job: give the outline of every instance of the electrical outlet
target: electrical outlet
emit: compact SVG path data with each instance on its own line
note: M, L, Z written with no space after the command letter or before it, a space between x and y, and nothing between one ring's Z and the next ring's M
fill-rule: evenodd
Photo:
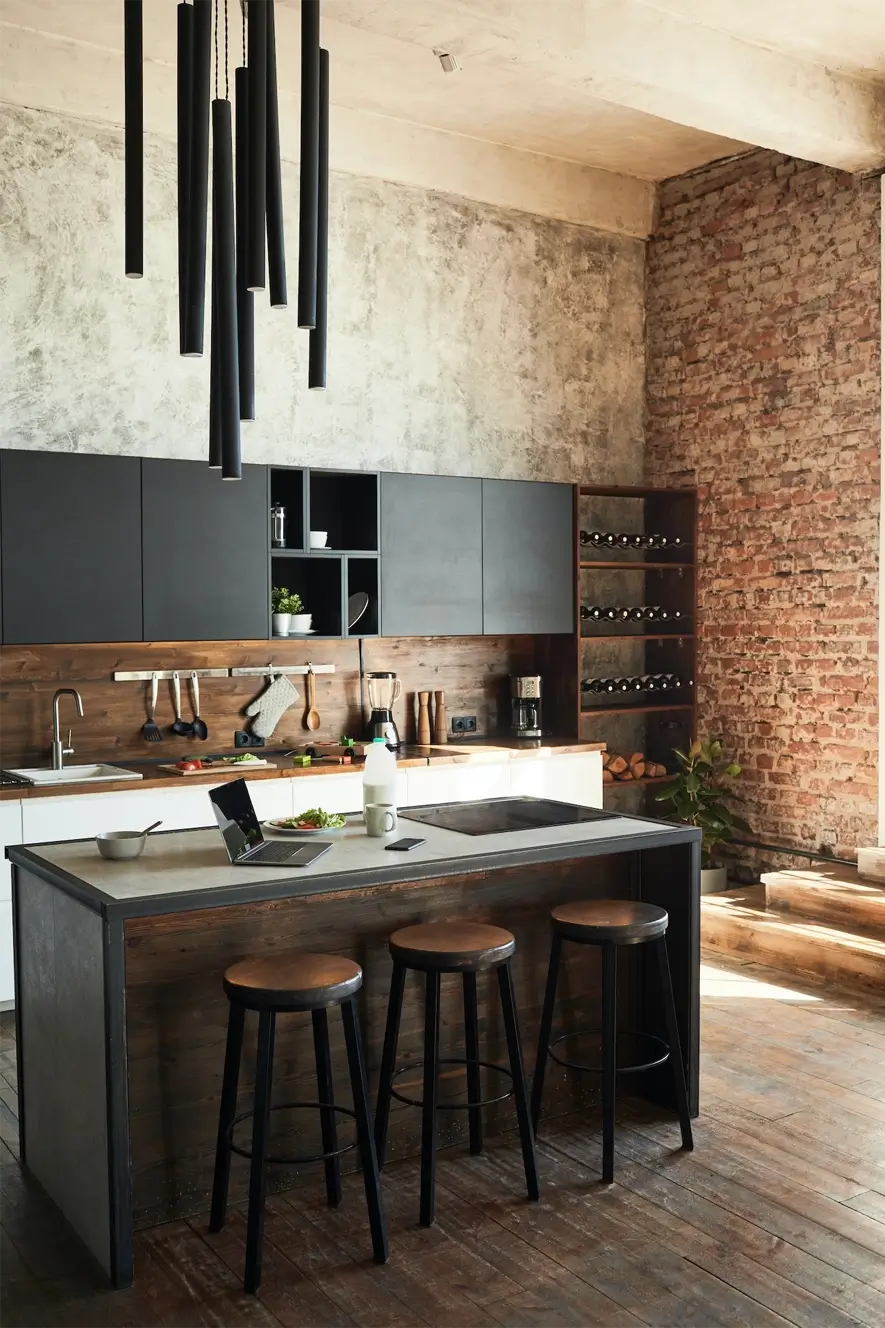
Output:
M464 716L453 716L451 722L452 732L458 734L477 733L477 720L475 715L466 715Z
M247 731L238 730L234 732L234 747L237 749L242 748L261 747L265 747L265 740Z

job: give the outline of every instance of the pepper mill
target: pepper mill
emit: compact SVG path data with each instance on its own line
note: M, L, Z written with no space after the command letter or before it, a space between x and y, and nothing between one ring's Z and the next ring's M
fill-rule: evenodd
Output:
M435 708L434 712L433 735L435 744L445 744L447 740L447 723L445 697L445 691L439 690L434 693Z
M417 723L417 742L419 746L429 746L431 742L431 729L429 704L431 695L429 691L419 691L417 695L419 704Z

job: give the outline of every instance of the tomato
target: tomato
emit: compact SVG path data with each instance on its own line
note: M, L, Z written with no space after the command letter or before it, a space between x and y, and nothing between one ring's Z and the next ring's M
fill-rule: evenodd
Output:
M192 770L197 770L201 768L202 764L199 759L188 759L177 762L177 768L186 771Z

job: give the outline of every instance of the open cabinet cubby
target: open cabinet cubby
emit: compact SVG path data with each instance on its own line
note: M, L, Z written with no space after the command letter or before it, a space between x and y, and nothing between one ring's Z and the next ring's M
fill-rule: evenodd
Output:
M349 555L345 560L346 577L345 588L346 599L348 604L352 596L362 593L368 594L368 606L360 618L350 628L349 621L349 612L346 627L347 635L353 637L375 636L379 634L380 621L379 600L379 559Z
M312 552L319 553L341 551L366 551L377 552L379 519L378 478L376 474L333 472L309 470L308 475L308 530L325 531L327 535L326 549Z
M285 587L302 598L304 612L312 614L312 630L316 636L341 636L343 632L343 563L341 558L317 558L307 555L277 554L271 556L271 578L273 587Z
M696 697L697 681L696 620L697 493L695 489L665 490L580 485L576 490L576 530L578 534L575 568L578 631L576 644L578 732L583 740L605 742L609 752L626 756L641 751L649 761L674 771L673 747L685 748L696 735ZM615 802L619 810L661 814L652 797L664 778L642 778L604 784L605 800ZM601 694L581 690L581 681L646 677L661 674L678 676L682 687ZM580 620L580 607L666 609L668 617L623 621ZM628 548L580 542L580 531L632 537ZM633 536L645 540L656 535L654 546L632 547Z

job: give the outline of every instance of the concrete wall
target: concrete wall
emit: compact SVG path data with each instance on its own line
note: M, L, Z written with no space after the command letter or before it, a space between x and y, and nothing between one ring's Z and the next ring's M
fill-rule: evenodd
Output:
M651 483L697 483L701 488L699 694L701 732L720 734L745 768L746 813L757 835L817 847L822 841L847 851L876 839L878 580L880 482L880 183L770 153L760 153L666 183L648 262L648 476Z
M256 296L258 420L243 426L244 459L483 475L632 482L642 474L644 350L644 244L634 239L376 179L334 174L332 184L329 391L306 392L307 333L297 331L294 308L273 311ZM146 135L146 273L143 282L122 275L122 131L67 115L2 106L0 110L0 446L200 458L206 454L209 361L182 360L178 355L174 144L160 135ZM291 294L294 304L297 216L297 170L286 162L284 170Z

